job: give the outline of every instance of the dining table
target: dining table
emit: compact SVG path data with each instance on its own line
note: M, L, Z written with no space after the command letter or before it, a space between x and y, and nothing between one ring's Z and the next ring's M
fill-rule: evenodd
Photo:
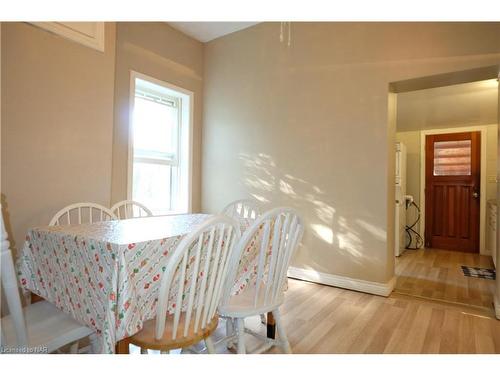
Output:
M161 278L172 253L183 238L212 216L208 214L180 214L178 215L156 216L119 220L104 221L95 223L60 226L41 226L29 230L17 261L18 276L21 287L41 297L72 316L77 321L95 330L98 338L99 353L114 353L120 340L133 335L142 329L143 323L155 317ZM246 259L240 263L237 282L233 288L233 294L239 294L252 280L253 267L247 267L252 260L251 251L245 251ZM272 316L268 320L268 331L274 336ZM174 305L176 296L169 294L169 303ZM243 231L249 224L243 221L239 225Z

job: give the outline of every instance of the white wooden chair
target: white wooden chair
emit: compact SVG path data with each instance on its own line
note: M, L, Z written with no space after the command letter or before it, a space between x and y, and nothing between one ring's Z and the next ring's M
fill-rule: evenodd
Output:
M119 202L112 206L110 210L113 212L118 219L126 219L140 217L144 217L153 216L152 211L142 204L138 202L131 200L124 200Z
M109 220L116 220L118 219L110 209L95 203L76 203L65 207L56 213L49 223L49 226L60 225L80 224L85 223L90 223Z
M230 319L227 342L232 343L236 338L238 353L246 353L244 333L249 333L264 340L266 344L257 351L261 353L278 344L285 353L290 353L291 349L280 316L279 308L284 301L284 289L290 260L301 240L304 228L303 221L294 209L286 208L275 208L261 215L245 232L233 251L225 290L219 310L220 315ZM258 254L249 269L256 265L256 274L241 293L231 297L231 294L237 280L239 264L244 252L253 242L257 248ZM272 311L275 320L278 336L275 340L260 335L244 328L244 319L251 316L264 314Z
M243 199L241 200L237 200L229 204L223 209L221 213L232 218L237 219L256 219L260 215L261 211L260 205L256 200L250 199Z
M228 270L229 260L233 245L240 239L240 231L236 222L229 218L219 215L208 220L195 231L186 236L175 249L162 277L158 298L156 318L145 322L141 331L126 339L126 343L131 343L142 348L140 353L147 353L147 349L159 350L163 353L168 353L171 349L186 348L204 339L208 353L216 353L210 336L217 326L219 318L217 312ZM169 296L173 291L177 292L173 314L169 314L168 306Z
M225 215L234 219L238 221L242 227L242 231L248 223L256 219L261 213L261 208L259 202L253 199L240 199L242 200L237 200L230 203L222 210L221 214ZM262 324L266 324L266 318L265 314L261 314L260 316Z
M38 351L51 353L71 343L70 353L78 353L78 341L88 336L91 343L91 349L94 353L97 349L97 339L93 330L79 323L47 301L41 301L27 306L23 308L19 292L15 269L3 220L0 214L2 235L1 242L1 277L2 285L10 315L1 318L1 339L0 345L4 352L21 353L30 353Z

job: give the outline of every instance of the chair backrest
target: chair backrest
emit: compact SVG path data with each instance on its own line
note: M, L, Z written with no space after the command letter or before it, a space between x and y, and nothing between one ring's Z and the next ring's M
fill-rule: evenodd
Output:
M152 211L142 204L138 202L131 200L124 200L119 202L112 206L110 210L113 212L118 219L126 219L140 217L144 217L153 216Z
M228 216L235 219L255 219L259 216L261 211L259 203L255 200L249 199L243 199L241 200L237 200L229 204L222 210L221 214Z
M240 239L240 231L237 223L232 219L219 215L206 221L196 230L186 236L179 244L172 254L165 271L160 285L156 319L156 339L161 338L164 334L166 319L173 319L172 340L180 336L185 337L190 333L196 334L205 328L215 316L221 297L228 270L229 257L234 245ZM176 294L174 312L167 318L169 296ZM184 314L184 328L183 332L177 332L181 315Z
M117 218L110 209L95 203L77 203L65 207L55 214L48 226L90 223L111 220L117 220Z
M235 288L243 268L249 271L244 277L247 281L248 293L254 293L248 300L253 302L246 308L251 309L275 305L283 296L288 267L292 256L301 241L304 229L303 221L296 211L291 208L279 207L262 214L245 232L236 246L230 260L230 269L221 305L227 305L231 296L236 292Z
M2 214L0 215L1 225L1 241L0 245L1 259L1 279L3 290L5 294L7 305L15 328L17 343L18 346L28 346L28 339L26 325L20 296L18 286L16 274L9 243L8 236L6 231ZM2 338L1 346L5 345L3 335ZM12 343L7 344L12 345Z

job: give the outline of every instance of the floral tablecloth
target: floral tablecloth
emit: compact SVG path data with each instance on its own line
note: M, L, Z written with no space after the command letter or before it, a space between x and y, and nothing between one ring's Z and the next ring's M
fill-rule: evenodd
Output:
M116 342L138 332L145 321L155 317L157 297L161 276L168 262L170 254L186 234L211 216L202 214L190 214L142 218L77 225L34 228L28 232L23 249L18 260L18 275L22 287L31 291L56 305L60 309L70 314L78 321L96 330L100 339L102 353L114 353ZM241 291L249 281L254 267L243 261L241 265L241 285L235 285L234 293Z

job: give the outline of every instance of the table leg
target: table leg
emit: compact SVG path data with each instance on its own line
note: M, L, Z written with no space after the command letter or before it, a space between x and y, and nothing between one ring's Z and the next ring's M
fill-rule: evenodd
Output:
M118 354L129 354L129 341L126 339L124 339L117 342L115 348L115 353Z
M32 304L40 301L44 301L44 298L41 297L31 292L30 293L30 300Z
M272 312L268 312L267 315L267 337L273 339L275 339L275 333L276 329L275 324L275 320Z

